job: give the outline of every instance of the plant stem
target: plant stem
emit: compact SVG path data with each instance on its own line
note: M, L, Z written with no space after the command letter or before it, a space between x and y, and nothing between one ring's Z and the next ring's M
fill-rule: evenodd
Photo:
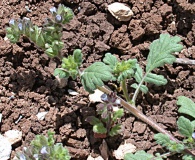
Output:
M133 104L135 105L136 98L137 98L140 88L143 83L145 78L149 72L145 73L145 74L138 86L135 92L134 93L132 100Z
M177 63L191 65L195 65L195 60L188 59L186 58L187 59L181 58L176 58L176 61L173 63Z
M126 79L124 79L121 83L121 85L123 92L125 98L127 102L130 102L131 101L129 97L126 83Z
M149 125L154 129L159 132L165 134L172 140L178 143L179 143L179 139L178 141L172 134L168 132L164 129L162 128L155 122L148 117L146 116L134 106L128 103L121 98L117 96L118 99L120 99L122 106L130 112L136 117L143 121L144 122ZM107 94L111 94L111 91L108 89L104 87L98 87L98 89ZM187 149L184 150L184 151L189 154L195 156L192 152Z

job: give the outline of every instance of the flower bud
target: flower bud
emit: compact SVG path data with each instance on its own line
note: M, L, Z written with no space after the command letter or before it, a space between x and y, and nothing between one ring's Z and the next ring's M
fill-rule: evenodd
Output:
M57 22L61 22L62 20L61 14L60 16L59 14L55 16L55 21Z
M18 27L21 32L23 28L22 23L19 23L18 26Z
M192 135L192 138L195 139L195 131Z
M101 97L102 102L103 101L107 101L108 99L108 98L107 94L102 94Z
M56 7L52 7L51 9L50 7L50 11L52 14L57 12L56 9Z
M11 19L9 22L10 25L14 25L15 22L14 19Z

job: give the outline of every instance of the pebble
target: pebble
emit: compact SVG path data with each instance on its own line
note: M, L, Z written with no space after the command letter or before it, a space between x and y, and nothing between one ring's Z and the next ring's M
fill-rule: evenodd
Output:
M0 144L4 144L2 145L0 145L0 160L7 160L10 158L11 150L12 150L11 143L6 139L8 138L3 137L5 136L0 135Z
M129 21L133 15L133 11L126 5L123 3L122 3L117 2L113 3L109 5L108 6L108 10L114 17L120 21Z
M102 102L101 97L102 94L105 94L103 92L97 89L96 89L93 94L90 94L89 97L90 102L94 102L92 103L98 102Z
M75 96L79 94L79 93L71 89L68 89L68 93L71 95Z
M22 132L17 130L10 130L6 132L5 131L4 137L7 138L7 139L11 144L12 145L17 143L21 141L22 139Z
M40 112L36 115L38 120L44 120L45 116L48 112Z
M145 132L146 128L146 124L138 121L134 122L133 132L137 132L139 134L143 134Z

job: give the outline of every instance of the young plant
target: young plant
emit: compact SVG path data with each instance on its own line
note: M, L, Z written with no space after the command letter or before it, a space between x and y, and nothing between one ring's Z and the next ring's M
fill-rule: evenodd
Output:
M23 152L17 154L17 156L18 160L56 160L70 160L71 156L70 158L69 153L67 149L63 147L61 143L56 143L55 145L55 141L53 136L54 134L54 132L52 132L48 131L48 137L41 135L37 135L33 141L31 143L30 147L24 147Z
M62 31L63 27L62 25L67 23L72 19L74 14L73 13L71 9L60 4L57 10L55 7L54 7L49 10L52 14L52 19L47 18L43 27L43 28L38 27L37 25L33 25L29 18L24 17L23 20L19 19L16 21L12 18L9 23L10 27L6 28L7 35L6 35L10 40L13 44L14 43L18 42L21 35L23 35L29 38L29 40L33 42L38 47L44 50L47 55L51 57L56 57L60 56L59 54L64 45L64 44L61 39L62 39Z
M161 155L158 153L154 156L151 154L149 154L144 151L139 151L134 154L130 153L126 154L124 159L127 160L137 159L141 160L142 159L146 160L148 157L148 160L154 159L157 160L161 160L164 158L166 158L171 155L178 153L183 153L182 159L185 160L195 160L195 156L192 155L183 151L187 149L191 150L195 148L195 131L194 133L195 127L195 103L191 100L188 98L184 96L179 96L181 97L178 97L177 105L181 106L178 111L180 113L185 114L192 117L192 120L188 120L190 119L183 117L185 116L180 116L177 122L177 124L179 132L184 138L182 142L176 142L172 140L165 134L159 133L154 135L154 139L156 140L156 143L161 145L161 146L166 148L169 152Z
M124 114L124 110L123 109L119 109L118 107L120 104L120 100L118 99L117 98L115 93L113 92L109 95L104 94L101 96L101 100L105 103L99 103L101 104L97 105L97 112L100 116L100 118L97 118L93 116L90 116L86 118L86 121L90 123L93 127L94 137L97 138L105 138L108 136L114 136L118 134L121 128L121 125L119 124L115 124L117 120L117 119L121 118Z

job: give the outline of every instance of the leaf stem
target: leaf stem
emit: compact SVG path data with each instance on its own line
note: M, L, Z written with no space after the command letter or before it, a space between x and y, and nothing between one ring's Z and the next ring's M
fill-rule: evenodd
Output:
M123 92L125 98L127 102L130 102L131 101L129 97L126 83L126 79L124 79L121 83L121 85Z
M137 97L140 90L141 85L143 84L144 80L149 72L148 72L146 73L145 73L144 77L143 77L138 86L135 92L134 93L132 100L132 101L135 106L135 102Z

